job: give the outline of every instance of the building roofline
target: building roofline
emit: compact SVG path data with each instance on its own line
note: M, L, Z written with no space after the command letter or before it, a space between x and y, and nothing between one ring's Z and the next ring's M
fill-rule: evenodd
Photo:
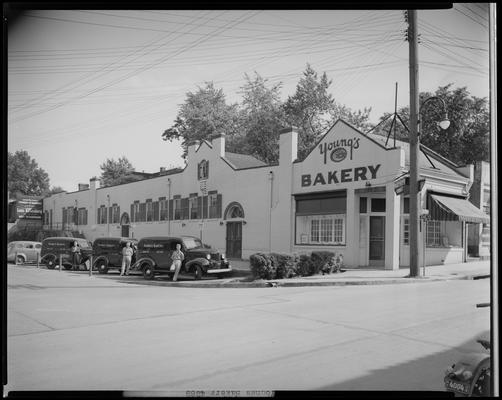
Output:
M308 158L313 151L314 151L318 144L322 142L326 136L338 123L342 123L353 129L354 131L368 139L380 147L385 150L392 150L396 148L387 148L358 129L349 123L344 120L340 118L339 117L331 127L327 129L326 133L322 135L322 136L312 147L309 151L307 155L301 160L297 158L294 162L294 163L298 163L302 162Z

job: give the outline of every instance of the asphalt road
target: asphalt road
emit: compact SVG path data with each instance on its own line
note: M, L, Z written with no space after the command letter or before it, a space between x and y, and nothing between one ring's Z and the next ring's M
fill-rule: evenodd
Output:
M246 390L443 390L443 370L464 352L483 350L475 341L478 337L489 337L490 317L488 308L476 308L475 303L490 302L489 280L458 280L400 285L305 287L293 288L194 288L144 285L141 277L89 276L84 272L58 271L8 265L8 384L4 391L15 390L120 390L177 395L196 390L234 390L245 396Z

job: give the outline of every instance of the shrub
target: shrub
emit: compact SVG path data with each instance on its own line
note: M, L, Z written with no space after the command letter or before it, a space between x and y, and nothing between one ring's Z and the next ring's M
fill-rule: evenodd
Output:
M318 272L314 272L316 273L329 274L333 272L339 272L343 264L343 257L341 254L337 255L330 251L313 251L311 257L312 261L315 265L314 269Z
M313 275L315 270L315 266L310 256L308 255L303 254L299 256L299 260L297 266L297 274L301 276L308 276Z
M311 260L314 265L313 270L314 268L314 274L321 273L323 274L330 273L337 269L336 254L332 252L328 251L314 251L311 255Z
M296 267L298 260L298 256L295 254L292 255L280 253L272 253L270 254L272 262L275 267L276 276L274 277L277 279L290 278L297 275Z
M255 279L274 279L276 274L275 267L269 254L261 253L257 253L250 256L250 260L251 270L252 274Z

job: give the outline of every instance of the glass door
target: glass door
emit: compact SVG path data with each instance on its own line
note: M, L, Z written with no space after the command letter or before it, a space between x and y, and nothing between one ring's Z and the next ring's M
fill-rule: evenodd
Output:
M377 266L384 266L385 256L385 216L370 216L369 244L369 257L370 265Z

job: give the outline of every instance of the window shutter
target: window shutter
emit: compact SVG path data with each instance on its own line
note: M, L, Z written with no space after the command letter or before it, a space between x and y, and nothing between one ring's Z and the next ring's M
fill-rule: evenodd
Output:
M132 203L130 206L130 219L131 223L134 222L135 222L134 207L134 206Z
M117 220L113 222L117 223L120 223L120 206L117 206Z
M146 203L140 203L139 208L139 215L140 213L139 221L146 221Z
M222 196L223 195L219 194L217 196L217 218L222 218Z
M153 203L153 220L155 221L159 221L159 203L160 202L156 201L154 202Z
M173 200L169 200L168 203L168 220L170 221L174 219L173 208Z
M73 223L77 225L78 225L78 211L77 207L74 207L73 216Z
M84 211L84 219L83 224L86 225L88 224L88 211L86 208Z
M207 219L208 217L208 196L203 196L202 199L202 217L203 219Z
M189 215L189 199L187 198L182 198L181 201L181 209L182 207L181 219L185 220L188 219Z
M114 222L113 221L113 207L108 207L108 218L107 222L110 223Z

